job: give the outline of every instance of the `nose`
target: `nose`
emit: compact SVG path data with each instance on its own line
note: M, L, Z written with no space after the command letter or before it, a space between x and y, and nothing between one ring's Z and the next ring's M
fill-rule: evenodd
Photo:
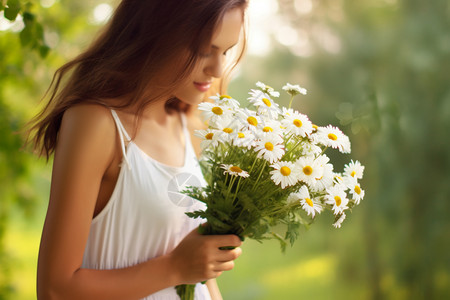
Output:
M225 56L221 55L212 55L208 60L208 61L205 67L204 71L206 75L218 78L222 77L224 69L224 62Z

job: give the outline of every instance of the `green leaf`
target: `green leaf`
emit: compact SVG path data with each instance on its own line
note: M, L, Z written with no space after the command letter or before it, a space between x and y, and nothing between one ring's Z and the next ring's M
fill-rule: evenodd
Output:
M280 242L281 251L284 253L286 249L287 244L283 238L278 234L274 232L271 232L272 236Z
M4 14L5 18L11 21L15 21L21 9L21 5L19 1L20 0L8 0L7 5L8 6L4 8Z
M35 15L27 11L26 10L23 14L23 20L26 26L27 25L29 24L27 23L31 23L35 21Z
M39 54L41 57L42 58L46 58L48 54L50 51L50 47L46 45L43 45L39 46Z
M32 26L26 26L19 34L21 45L24 46L30 45L34 40L34 37L33 30Z

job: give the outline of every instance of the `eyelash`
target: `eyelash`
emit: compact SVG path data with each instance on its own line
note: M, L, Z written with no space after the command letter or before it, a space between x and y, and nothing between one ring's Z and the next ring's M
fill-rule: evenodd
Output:
M211 56L212 54L213 53L209 53L205 54L200 54L200 57L205 58L207 58ZM225 52L221 54L224 56L226 56L228 52L229 51L225 51Z

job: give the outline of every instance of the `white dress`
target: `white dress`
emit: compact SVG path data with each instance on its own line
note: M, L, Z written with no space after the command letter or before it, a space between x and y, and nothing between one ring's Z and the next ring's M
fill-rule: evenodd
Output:
M115 111L111 110L118 129L124 157L116 185L107 205L93 220L84 254L82 267L93 269L112 269L128 267L165 254L173 250L186 235L200 224L200 220L187 217L184 212L206 208L202 203L177 192L185 185L206 185L191 142L184 114L181 113L185 138L185 158L183 167L175 167L166 165L155 160L142 151L128 136ZM142 299L151 300L175 300L179 299L174 288L170 287ZM211 300L206 284L197 284L195 292L195 300Z

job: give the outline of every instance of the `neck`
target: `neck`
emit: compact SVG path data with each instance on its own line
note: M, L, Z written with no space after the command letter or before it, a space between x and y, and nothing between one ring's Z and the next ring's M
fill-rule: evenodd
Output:
M150 119L161 125L165 125L166 124L174 117L166 112L165 105L166 101L164 100L159 100L151 103L147 105L144 109L142 113L142 118L146 119Z

